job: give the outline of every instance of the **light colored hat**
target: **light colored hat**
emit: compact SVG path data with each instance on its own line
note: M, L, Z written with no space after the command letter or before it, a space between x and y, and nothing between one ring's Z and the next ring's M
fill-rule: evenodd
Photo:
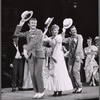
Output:
M99 38L99 36L96 36L94 40L100 39Z
M54 18L55 17L51 18L49 16L45 22L45 25L49 26L53 20Z
M22 20L28 21L32 16L33 15L33 11L24 11L21 15Z
M63 28L67 29L73 24L73 20L70 18L65 18L63 21Z

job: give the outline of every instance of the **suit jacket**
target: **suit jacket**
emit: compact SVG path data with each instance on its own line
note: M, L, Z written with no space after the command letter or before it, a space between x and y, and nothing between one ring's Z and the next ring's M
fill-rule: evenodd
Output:
M39 29L35 29L34 31L30 32L31 31L24 32L20 32L22 27L23 26L17 26L15 31L14 34L15 36L22 37L26 37L27 44L22 47L26 50L27 50L29 56L32 54L34 57L39 58L45 58L45 54L43 48L43 32Z
M11 43L8 48L7 53L7 55L8 65L12 63L13 63L15 56L17 51L13 43ZM18 45L19 51L22 56L23 47L22 49L22 47Z
M74 57L78 56L82 59L84 59L83 45L83 39L82 35L78 34L77 33L76 39L77 37L77 43L74 54ZM71 37L67 38L66 37L65 39L63 35L63 41L65 43L69 43L69 51L71 48L71 46L70 46L72 42L72 38Z

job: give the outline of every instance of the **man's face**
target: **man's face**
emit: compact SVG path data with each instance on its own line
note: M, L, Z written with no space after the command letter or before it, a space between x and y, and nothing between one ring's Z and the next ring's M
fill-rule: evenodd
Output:
M72 35L76 35L77 34L77 30L76 27L72 27L70 30L70 34Z
M37 25L37 21L33 20L30 20L28 26L29 24L30 29L35 29Z
M98 46L99 44L99 39L95 39L95 42Z

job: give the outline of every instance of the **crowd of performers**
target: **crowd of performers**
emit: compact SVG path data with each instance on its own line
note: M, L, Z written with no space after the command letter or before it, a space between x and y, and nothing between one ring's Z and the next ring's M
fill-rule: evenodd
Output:
M81 93L83 85L82 86L81 77L80 73L81 65L83 63L83 59L85 59L84 69L85 73L86 82L90 85L96 86L99 82L99 70L98 59L99 39L98 35L95 39L95 44L92 44L93 41L91 37L87 38L87 47L83 48L83 39L82 35L77 33L77 30L75 26L71 23L72 19L69 18L68 21L72 24L70 25L62 28L62 32L60 33L59 34L60 27L56 24L54 24L50 27L46 27L43 33L41 29L37 29L37 22L36 18L31 18L29 21L28 25L29 27L29 31L23 32L21 32L22 26L25 24L26 20L22 19L16 28L14 34L12 38L13 42L12 43L12 47L9 48L8 59L9 64L12 69L12 82L11 80L12 88L12 92L16 92L17 82L16 82L18 79L18 89L21 90L25 88L33 88L33 90L35 94L32 98L41 98L45 96L45 94L44 90L49 90L54 92L53 96L61 96L63 91L74 90L71 92L76 93ZM27 43L23 46L23 51L18 48L18 39L23 37L26 38ZM23 71L21 67L23 62L23 54L25 58L24 70L24 74L22 71ZM66 30L69 30L69 32L71 36L70 37L66 37ZM49 31L50 32L50 36L46 35ZM66 57L68 60L67 62L65 59ZM69 47L66 48L65 44ZM19 74L18 77L15 75ZM64 43L65 45L61 45Z

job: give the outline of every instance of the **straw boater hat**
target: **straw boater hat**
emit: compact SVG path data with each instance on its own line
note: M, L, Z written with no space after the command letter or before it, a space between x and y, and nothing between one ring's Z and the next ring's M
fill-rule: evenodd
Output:
M32 16L33 15L33 11L24 11L21 15L22 20L28 21Z
M63 28L67 29L73 24L73 20L70 18L65 18L63 21Z
M53 20L54 18L55 17L50 18L49 16L45 22L45 25L49 26Z

